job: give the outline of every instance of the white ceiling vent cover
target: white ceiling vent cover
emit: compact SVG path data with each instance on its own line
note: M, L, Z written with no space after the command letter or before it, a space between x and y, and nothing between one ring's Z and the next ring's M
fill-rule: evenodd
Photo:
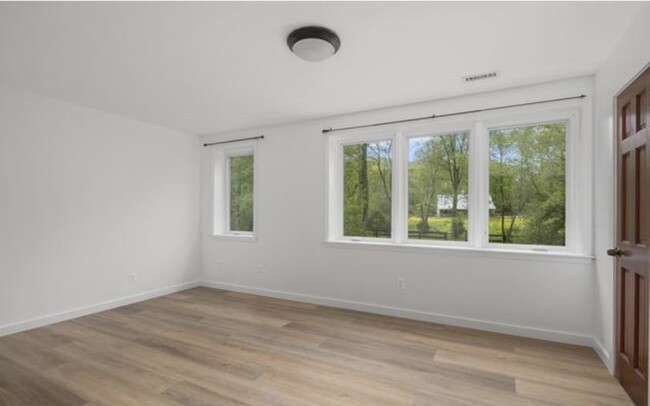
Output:
M500 72L501 71L495 70L491 71L462 77L462 80L467 83L481 80L497 78L499 76Z

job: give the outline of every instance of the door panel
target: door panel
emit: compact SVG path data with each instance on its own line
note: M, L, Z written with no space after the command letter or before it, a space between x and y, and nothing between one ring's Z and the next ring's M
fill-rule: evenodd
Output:
M609 253L617 256L616 265L616 319L616 376L636 405L647 405L648 343L648 281L650 260L647 242L649 229L648 214L650 207L647 195L650 185L649 169L647 164L648 142L648 98L650 86L650 68L623 91L617 99L617 162L617 200L617 248Z
M637 125L639 129L643 129L646 127L648 116L648 98L647 93L649 93L645 90L637 95Z
M647 184L647 178L646 174L647 170L646 163L646 147L644 146L637 149L637 174L636 178L637 180L636 184L637 204L636 206L637 216L639 224L647 224L647 187L643 186ZM637 244L645 246L647 241L647 227L638 227L636 231L637 236L636 241Z
M622 185L622 220L622 241L628 242L633 241L632 235L633 235L635 229L634 224L635 219L633 214L634 198L634 173L633 175L634 165L632 154L628 153L622 155L621 181Z

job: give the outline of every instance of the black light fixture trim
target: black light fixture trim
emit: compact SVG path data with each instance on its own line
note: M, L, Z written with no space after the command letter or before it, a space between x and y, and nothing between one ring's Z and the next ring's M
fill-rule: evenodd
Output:
M336 33L328 28L317 26L305 26L307 27L302 27L295 30L290 33L287 38L287 44L289 48L293 53L293 46L299 41L310 38L321 39L331 44L334 48L334 55L339 50L341 43L340 39Z

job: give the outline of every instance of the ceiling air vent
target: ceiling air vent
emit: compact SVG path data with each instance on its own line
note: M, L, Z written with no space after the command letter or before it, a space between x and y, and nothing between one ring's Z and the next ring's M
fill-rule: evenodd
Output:
M467 83L482 80L495 78L499 75L499 71L495 70L495 71L486 72L467 76L463 76L462 80Z

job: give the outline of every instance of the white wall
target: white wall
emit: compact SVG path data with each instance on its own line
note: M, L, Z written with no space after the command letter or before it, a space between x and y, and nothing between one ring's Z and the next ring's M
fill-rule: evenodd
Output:
M7 89L0 88L0 335L119 304L175 289L199 278L199 236L198 225L199 187L199 146L198 137L58 101ZM138 272L138 283L129 283L130 272Z
M215 141L264 134L266 138L258 143L258 240L254 242L225 240L211 235L212 201L212 175L210 148L205 148L202 154L202 265L204 279L212 286L361 309L556 340L592 345L595 287L594 265L592 259L560 258L526 254L512 255L474 252L384 248L343 248L339 245L325 243L326 193L325 135L321 134L321 128L334 127L527 101L584 94L592 98L592 77L587 77L561 82L420 104L321 120L204 137L204 141ZM397 276L406 278L407 289L399 292L396 283ZM588 107L585 130L591 135L591 115ZM581 214L591 217L590 205L581 209Z
M650 6L646 6L624 36L595 76L595 98L594 119L595 141L594 169L595 177L594 189L595 211L595 247L597 271L598 296L595 309L596 335L598 339L609 352L613 354L614 344L614 261L606 255L606 250L614 245L614 170L615 166L614 153L615 147L614 124L614 103L616 94L650 63ZM613 357L607 366L613 370Z

